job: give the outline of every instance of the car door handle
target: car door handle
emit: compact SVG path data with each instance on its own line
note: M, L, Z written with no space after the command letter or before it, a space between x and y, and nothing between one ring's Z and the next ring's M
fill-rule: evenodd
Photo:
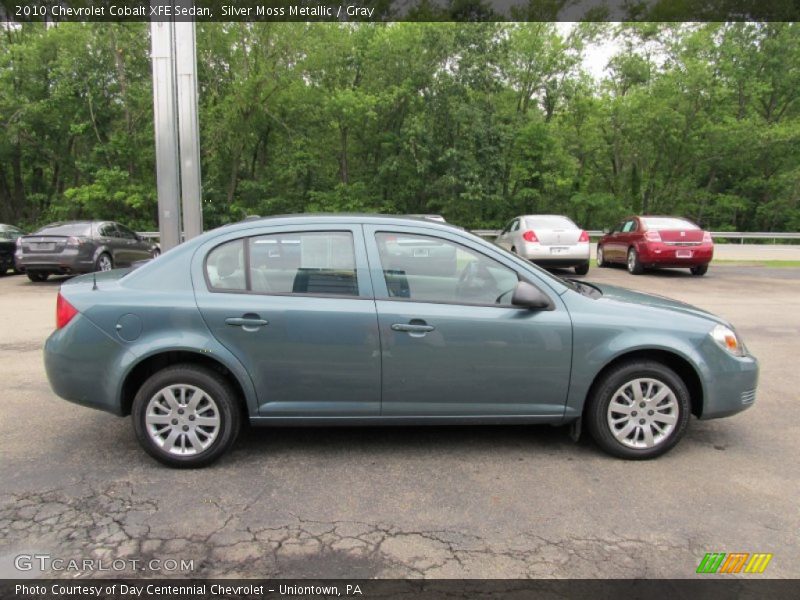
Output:
M225 319L225 323L232 326L239 326L248 331L256 331L259 327L268 325L268 321L255 316L253 317L233 317Z
M391 329L394 331L414 333L425 333L430 332L435 330L435 327L430 325L424 324L416 324L410 323L406 324L398 323L391 325Z

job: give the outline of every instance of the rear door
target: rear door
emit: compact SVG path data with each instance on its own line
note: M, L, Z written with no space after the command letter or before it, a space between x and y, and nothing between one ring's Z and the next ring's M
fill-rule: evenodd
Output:
M152 257L148 243L140 239L136 233L124 225L117 223L116 227L126 245L127 260L134 262L148 259Z
M383 360L382 391L382 414L393 416L524 416L550 418L563 414L570 375L572 334L571 321L557 294L549 291L555 310L532 311L510 305L510 295L519 279L519 273L500 255L491 256L470 246L468 240L456 234L406 226L365 225L365 235L375 290ZM457 270L452 273L437 272L394 251L394 243L405 242L421 245L430 242L449 247L456 258Z
M267 417L378 416L380 408L380 351L377 322L361 226L325 226L311 227L268 227L219 236L201 246L194 258L192 269L197 304L212 334L237 357L251 375L258 395L259 415Z

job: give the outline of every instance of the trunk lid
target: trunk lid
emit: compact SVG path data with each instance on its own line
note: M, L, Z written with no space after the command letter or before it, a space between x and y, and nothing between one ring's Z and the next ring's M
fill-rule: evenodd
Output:
M664 230L658 230L662 241L668 243L697 243L702 242L704 232L699 229L668 229Z
M582 231L578 229L546 229L532 228L541 245L550 246L569 246L577 244Z
M36 234L22 237L21 245L23 252L32 254L43 253L49 254L62 252L66 246L69 236L57 235Z

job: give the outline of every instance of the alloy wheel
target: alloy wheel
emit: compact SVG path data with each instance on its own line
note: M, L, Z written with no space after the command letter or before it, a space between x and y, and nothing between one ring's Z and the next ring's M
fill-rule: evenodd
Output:
M220 412L217 404L211 396L196 386L184 384L174 384L163 388L154 394L147 405L145 417L146 430L153 442L163 451L173 455L188 456L199 454L208 448L215 441L220 429Z
M109 271L113 268L111 258L106 255L101 255L98 261L98 264L100 268L100 271Z
M625 383L613 394L607 410L607 421L609 429L616 440L627 447L637 449L656 447L669 438L675 428L679 418L679 405L674 391L662 381L651 378L637 378Z

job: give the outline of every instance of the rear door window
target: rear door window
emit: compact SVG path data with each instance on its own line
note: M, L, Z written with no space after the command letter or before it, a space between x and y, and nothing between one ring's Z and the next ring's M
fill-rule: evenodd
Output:
M359 295L353 239L351 232L326 231L322 232L302 232L273 234L249 238L249 245L251 290L258 293L289 294L305 294L355 296Z

